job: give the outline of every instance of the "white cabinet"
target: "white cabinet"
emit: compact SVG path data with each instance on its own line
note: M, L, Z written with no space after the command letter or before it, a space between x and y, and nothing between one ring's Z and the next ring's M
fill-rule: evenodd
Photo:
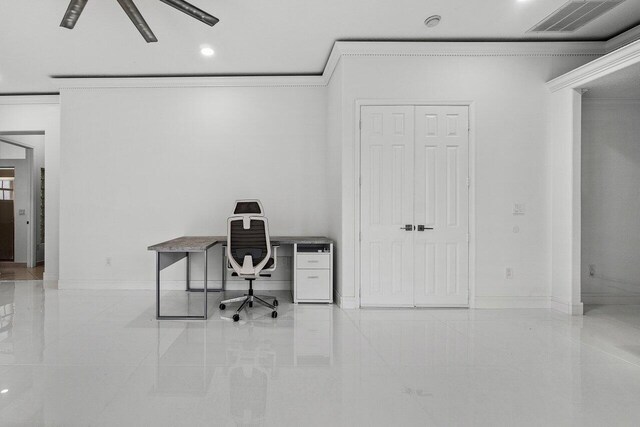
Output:
M333 303L333 244L294 244L294 249L293 258L294 262L293 271L293 285L292 290L294 303L304 302L323 303Z

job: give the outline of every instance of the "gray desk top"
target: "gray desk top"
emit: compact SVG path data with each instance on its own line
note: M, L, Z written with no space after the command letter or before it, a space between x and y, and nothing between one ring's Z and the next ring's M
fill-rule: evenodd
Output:
M183 236L167 241L149 246L147 250L161 252L203 252L217 244L226 243L227 236ZM271 244L331 244L335 242L327 237L317 236L270 236Z

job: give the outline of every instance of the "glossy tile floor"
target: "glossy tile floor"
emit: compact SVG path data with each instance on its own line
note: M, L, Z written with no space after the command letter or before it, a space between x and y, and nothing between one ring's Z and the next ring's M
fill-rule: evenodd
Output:
M154 292L138 291L63 291L43 289L42 282L0 282L0 425L48 426L193 426L204 425L329 426L405 426L448 425L499 426L640 425L640 306L592 307L585 317L570 317L546 310L342 310L335 306L291 305L282 293L278 319L271 319L269 310L257 308L237 324L225 319L217 309L218 294L211 294L211 319L206 322L155 321ZM202 294L169 292L163 296L166 313L201 309Z

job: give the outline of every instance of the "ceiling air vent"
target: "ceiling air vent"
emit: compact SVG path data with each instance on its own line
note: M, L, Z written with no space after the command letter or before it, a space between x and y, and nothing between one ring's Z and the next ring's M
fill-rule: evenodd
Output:
M572 32L604 14L625 1L626 0L601 0L599 1L570 1L546 18L533 27L529 32Z

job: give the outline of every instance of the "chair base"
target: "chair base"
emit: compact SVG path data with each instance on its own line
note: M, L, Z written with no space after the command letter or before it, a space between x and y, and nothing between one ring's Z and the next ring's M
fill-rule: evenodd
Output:
M219 308L222 310L226 309L226 304L238 302L242 302L236 310L232 320L237 321L240 319L239 314L243 309L248 309L249 307L253 307L253 303L255 302L266 307L271 309L273 318L277 318L277 309L278 303L277 299L278 298L260 295L254 295L252 285L253 279L247 279L250 283L248 294L244 294L244 296L221 301ZM273 299L273 303L269 303L264 299Z

